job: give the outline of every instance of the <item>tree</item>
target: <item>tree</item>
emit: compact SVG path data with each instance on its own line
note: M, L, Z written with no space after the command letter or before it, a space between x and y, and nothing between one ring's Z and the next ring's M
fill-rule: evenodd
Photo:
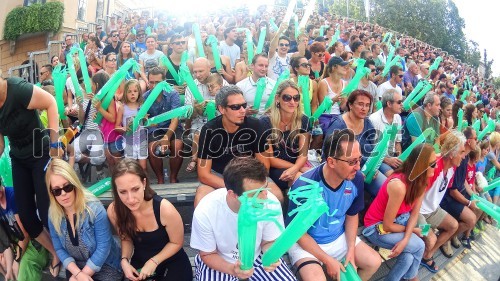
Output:
M494 88L495 86L495 89L499 90L500 88L500 77L496 77L497 78L494 78L493 82Z
M490 77L492 73L492 65L494 61L493 59L489 61L488 62L487 56L487 52L485 48L484 51L483 61L485 69L485 73L484 76L485 80L488 80Z
M479 66L481 58L480 52L478 47L478 43L472 40L469 40L467 44L467 48L466 48L464 56L461 59L466 63L476 68Z

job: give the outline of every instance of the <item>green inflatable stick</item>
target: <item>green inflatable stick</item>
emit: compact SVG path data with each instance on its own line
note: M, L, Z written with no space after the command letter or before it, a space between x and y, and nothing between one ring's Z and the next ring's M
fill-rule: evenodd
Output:
M207 44L210 44L211 46L213 57L216 69L219 71L222 69L222 65L219 51L218 46L219 43L217 39L214 35L209 35L208 39L207 40Z
M470 92L469 90L465 90L462 95L460 100L463 102L465 102L466 98L469 96Z
M495 129L495 121L491 120L488 120L488 123L486 127L479 133L477 137L479 141L483 141L482 140L486 135L487 134L494 131Z
M336 30L336 31L333 37L328 46L328 48L332 46L333 46L333 45L337 40L338 42L338 39L340 35L340 29L338 24L337 23Z
M148 119L145 124L144 126L147 127L154 126L152 125L157 125L168 120L181 117L185 118L189 118L191 115L193 111L193 107L190 105L186 105L171 110L163 113L161 114Z
M254 102L253 107L253 109L258 110L259 110L261 101L266 87L266 77L263 77L259 79L256 84L257 86Z
M395 48L395 49L399 48L400 44L400 40L398 39L396 39Z
M203 103L204 99L199 90L192 76L191 75L189 68L185 65L181 65L179 70L182 78L186 83L188 87L193 95L194 99L199 103Z
M68 118L65 114L65 109L63 97L65 86L67 75L67 69L62 67L58 64L54 69L52 73L55 91L55 97L57 105L59 116L61 120L65 120Z
M215 101L208 101L205 109L205 113L209 122L211 120L216 117L216 106Z
M478 100L480 101L475 102L474 105L477 106L480 104L483 104L482 100Z
M390 62L385 64L382 75L382 76L386 77L389 72L390 68L394 65L395 65L400 61L401 57L398 55L396 55L393 59L389 61Z
M145 30L146 36L150 36L152 32L152 30L150 26L148 26Z
M12 164L10 156L10 147L8 138L4 135L4 150L1 156L0 157L0 177L2 178L2 182L4 186L6 186L13 187L12 166Z
M392 33L388 32L384 35L382 42L383 43L388 42L390 41L390 37L392 37Z
M409 147L404 150L402 154L398 157L400 160L404 162L408 157L413 149L420 144L425 142L427 137L432 134L435 134L433 129L431 128L427 128Z
M266 199L259 199L257 195L265 188L260 188L255 190L246 191L238 198L241 204L238 214L238 244L241 267L242 270L248 270L252 268L255 260L255 249L256 241L257 223L260 221L273 221L281 230L283 228L276 218L282 212L278 209L270 209L265 205L279 205L279 203Z
M72 56L76 53L78 53L78 57L80 62L81 70L85 88L86 93L88 94L92 93L92 91L90 77L87 70L88 69L85 54L84 56L83 50L76 46L71 48L69 54L68 52L67 56Z
M99 196L110 189L111 187L111 177L107 177L107 178L101 180L96 183L88 188L88 191L92 193L93 195L98 196Z
M488 123L489 118L487 114L485 112L482 117L482 121L486 123Z
M298 85L302 92L302 99L304 107L304 114L308 117L312 116L311 115L311 111L310 94L309 90L310 82L309 76L305 75L299 75L298 78Z
M492 167L488 170L488 171L486 176L487 180L492 180L496 173L496 167L494 166Z
M382 102L383 101L379 100L375 103L375 111L377 111L381 109L383 107Z
M500 178L498 178L490 182L490 184L484 188L483 187L483 192L486 192L491 190L499 186L500 186ZM495 168L494 165L493 168Z
M440 63L441 63L443 58L440 56L437 58L436 58L432 65L429 68L429 72L427 76L430 76L430 74L433 70L437 70L439 67Z
M294 19L295 29L295 34L294 34L296 39L297 39L300 33L300 29L299 24L298 17L295 13L294 15Z
M242 32L244 31L246 35L247 49L247 65L251 65L254 55L254 49L253 38L250 30L246 28L237 28L237 32Z
M458 119L457 117L458 122L457 127L457 129L460 133L463 129L463 118L464 112L462 108L460 108L458 112Z
M458 86L456 85L454 85L454 88L452 94L456 97L458 93Z
M382 136L382 137L374 147L370 156L366 161L361 170L361 171L365 176L365 183L370 184L374 176L381 164L384 158L387 154L388 144L389 144L390 136L389 131L393 130L397 130L396 125L387 126Z
M350 263L345 267L346 271L347 272L340 271L340 280L345 281L360 281L362 280L357 273L356 269L355 269L351 263Z
M412 91L405 99L403 103L403 107L405 110L409 110L410 108L410 103L413 99L421 90L425 85L429 84L426 80L423 80L419 81L415 88Z
M198 52L198 57L206 57L205 53L204 52L199 25L198 23L194 23L193 26L193 33L195 37L195 40Z
M270 24L272 29L275 31L279 30L279 28L276 24L275 22L275 18L274 17L270 19Z
M324 36L324 28L329 28L329 25L323 25L320 27L319 36Z
M317 182L301 177L300 179L309 183L309 185L303 186L289 192L289 199L296 203L297 207L290 212L290 216L296 213L296 215L284 231L262 257L262 262L263 266L269 266L273 263L277 262L282 255L291 248L294 243L296 243L319 218L323 214L328 211L328 207L323 198L322 197L322 189Z
M307 7L306 5L305 9L303 13L303 16L301 20L299 25L300 29L305 29L306 26L308 21L314 10L316 2L316 0L311 0L310 2L309 0Z
M167 82L163 81L158 84L155 87L150 93L147 98L143 105L140 108L136 116L134 117L132 131L135 132L139 126L140 121L142 120L154 102L157 98L164 90L171 93L172 89L171 87Z
M321 115L322 114L326 112L332 107L333 103L332 99L328 98L324 98L322 102L316 110L311 118L311 123L313 124L318 120Z
M69 52L66 57L66 60L70 76L72 83L74 87L75 92L75 96L83 98L83 94L79 83L78 80L74 63L73 57Z
M478 202L476 203L477 207L489 215L498 222L500 221L500 207L497 206L483 198L478 196L474 193L471 197L472 200L477 200Z
M410 107L412 107L418 103L431 89L432 88L432 84L428 83L421 91L410 103Z
M479 134L481 125L481 121L482 120L478 119L472 124L472 128L477 132L475 133Z
M289 24L291 18L293 14L293 12L297 2L297 0L292 0L288 2L287 10L286 11L283 19L283 23L288 24Z
M282 82L289 79L290 75L290 71L288 68L282 72L278 78L270 94L269 98L266 103L265 108L266 111L271 105L274 102L277 89L279 85Z
M136 29L134 28L136 27L132 27L131 32L132 34L136 35L137 33Z
M356 68L356 72L354 76L351 80L341 92L341 96L346 97L355 90L356 90L359 84L361 79L367 74L371 71L370 70L369 68L364 67L365 61L364 59L358 59L357 62L358 67Z
M422 237L423 235L425 238L428 234L431 228L431 225L429 224L423 224L418 226L421 230Z
M167 67L169 73L171 74L177 85L181 85L182 83L179 73L176 71L172 63L168 57L164 55L162 55L160 59L161 63Z
M261 28L261 31L259 37L258 44L256 50L256 54L261 54L263 50L264 45L267 32L267 28L265 26Z

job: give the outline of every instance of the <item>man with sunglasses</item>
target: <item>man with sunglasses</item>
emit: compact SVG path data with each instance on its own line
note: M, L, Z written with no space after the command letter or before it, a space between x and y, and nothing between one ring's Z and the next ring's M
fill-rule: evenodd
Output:
M283 219L280 205L276 197L267 190L268 184L266 179L267 171L264 165L254 158L234 158L225 168L223 174L223 182L227 188L220 188L204 197L194 210L190 246L199 250L199 254L195 257L196 279L201 281L208 280L214 281L231 280L277 280L290 281L296 279L284 262L280 259L268 267L263 267L261 259L261 253L266 252L276 239L280 236L281 232L276 224L272 222L260 222L257 226L255 254L255 260L250 270L242 270L239 259L241 254L238 242L238 213L242 203L239 201L239 197L249 197L256 196L260 199L266 199L276 204L266 204L264 208L276 210L279 214L276 218L279 224L283 226Z
M135 55L139 55L146 51L147 47L145 37L146 39L146 34L144 29L138 29L137 31L136 40L133 45L133 51L137 54Z
M377 252L360 240L356 235L358 226L358 214L364 209L364 179L360 171L361 152L359 143L355 138L354 133L348 129L343 129L335 132L328 137L323 153L327 156L326 162L319 166L304 173L302 177L318 182L322 188L322 196L329 208L328 213L324 213L304 235L292 247L289 251L290 261L297 269L303 281L325 280L322 266L326 267L326 271L329 277L340 280L340 270L344 271L348 262L358 269L358 273L362 280L368 280L377 270L381 264L381 259ZM300 178L291 187L292 191L309 184ZM296 203L290 200L288 210L292 212L296 207ZM287 217L286 221L288 225L294 217ZM341 264L342 258L346 261Z
M371 59L367 59L364 65L364 67L370 68L370 72L366 75L362 77L359 84L358 85L358 90L362 90L366 91L372 95L374 101L376 99L377 93L377 87L373 81L375 80L376 70L375 62ZM375 102L373 102L370 109L370 113L373 112L373 107L375 106Z
M268 77L276 81L283 71L289 68L290 64L290 60L293 54L289 53L290 47L290 42L289 38L285 36L281 36L282 32L288 28L288 24L284 23L280 25L280 29L276 33L270 44L268 57L269 61L269 66L267 74Z
M113 30L110 32L111 44L106 45L106 46L103 50L103 54L104 56L112 52L116 54L119 54L121 43L119 40L119 34L117 30Z
M207 122L201 129L199 140L197 171L199 180L201 184L197 190L194 204L196 206L203 197L216 189L225 187L225 184L221 176L227 164L235 157L255 157L265 163L263 154L266 149L266 141L261 127L259 121L255 118L246 115L247 102L246 102L242 91L237 86L232 85L221 87L219 93L215 96L216 106L221 115ZM278 187L274 183L270 182L269 187L274 195L283 203L283 195Z
M396 90L398 93L402 95L402 88L398 85L401 85L403 78L403 72L400 66L396 65L392 65L394 66L391 66L389 71L390 79L380 85L379 85L378 89L377 98L375 102L381 100L382 96L387 90L392 89Z
M436 162L435 166L434 175L429 180L429 184L423 198L420 210L420 215L418 221L418 225L430 224L432 228L439 229L439 236L436 237L432 230L424 239L426 246L423 257L422 264L430 271L434 273L438 270L432 257L437 249L441 249L442 253L448 258L452 256L453 252L448 244L444 245L455 232L458 228L458 223L453 217L440 207L440 204L447 191L451 186L454 179L455 171L456 167L459 166L465 154L465 138L462 133L453 129L446 137L441 147L441 155Z

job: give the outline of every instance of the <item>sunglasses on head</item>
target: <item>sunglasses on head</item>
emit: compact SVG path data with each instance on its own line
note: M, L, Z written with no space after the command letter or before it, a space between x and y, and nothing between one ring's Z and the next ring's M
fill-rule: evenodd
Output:
M282 47L287 47L290 45L287 43L280 43L279 46Z
M73 184L70 183L65 186L61 188L55 189L51 189L51 193L56 197L60 196L62 193L63 190L65 193L69 193L73 191L75 187Z
M311 64L309 63L301 63L299 66L307 68L310 68L311 66Z
M300 96L299 94L292 96L288 94L283 94L282 97L283 101L288 102L289 102L293 99L295 102L299 102L300 100Z
M179 46L179 45L183 45L187 42L185 41L179 41L175 42L172 42L172 44Z
M240 110L242 106L245 110L247 106L247 103L242 103L244 104L239 104L227 105L227 107L234 111Z

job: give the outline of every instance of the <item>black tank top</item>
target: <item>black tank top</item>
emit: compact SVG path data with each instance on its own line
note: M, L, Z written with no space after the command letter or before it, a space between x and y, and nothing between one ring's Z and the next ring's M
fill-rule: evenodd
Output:
M322 77L324 70L325 65L323 61L320 61L320 66L319 77ZM315 75L314 71L313 71L311 67L310 72L309 76L310 78L310 79L314 80L316 78Z
M133 237L134 253L131 259L131 264L137 269L142 268L147 261L161 251L170 240L167 232L165 228L161 223L160 214L160 205L163 198L157 195L153 196L153 208L155 217L158 227L156 230L149 232L137 232L134 239ZM167 264L175 259L185 251L181 248L178 252L163 262L158 266L156 271L157 273L164 272Z
M165 74L166 82L172 85L177 85L177 83L173 77L170 71L167 71L166 76ZM170 58L168 55L167 58L172 64L175 70L175 71L179 72L180 66L175 64Z

